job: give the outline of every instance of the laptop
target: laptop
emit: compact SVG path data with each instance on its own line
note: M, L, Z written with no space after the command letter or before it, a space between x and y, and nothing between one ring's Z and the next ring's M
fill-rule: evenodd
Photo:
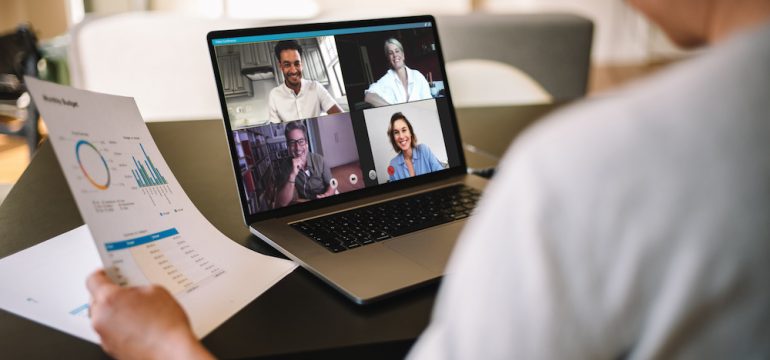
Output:
M458 236L486 184L486 179L468 174L434 17L428 16L396 18L216 31L210 32L207 37L244 219L252 233L360 305L370 303L441 278Z

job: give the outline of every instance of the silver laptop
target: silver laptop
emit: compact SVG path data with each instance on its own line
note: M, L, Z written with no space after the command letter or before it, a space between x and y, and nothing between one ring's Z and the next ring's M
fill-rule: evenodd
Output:
M207 40L224 117L244 218L251 232L357 303L369 303L441 278L455 241L487 181L477 176L468 176L434 17L426 16L412 17L218 31L208 33Z

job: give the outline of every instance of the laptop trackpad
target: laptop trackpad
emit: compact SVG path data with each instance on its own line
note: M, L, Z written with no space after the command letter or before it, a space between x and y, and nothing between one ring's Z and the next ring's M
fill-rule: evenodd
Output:
M445 267L465 221L456 221L451 223L442 225L408 234L382 243L393 250L428 269L438 273L443 274Z

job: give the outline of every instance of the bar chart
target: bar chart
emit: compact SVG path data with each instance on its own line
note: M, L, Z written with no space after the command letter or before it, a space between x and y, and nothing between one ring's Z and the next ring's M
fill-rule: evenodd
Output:
M132 157L135 168L131 170L139 188L168 184L166 180L155 166L150 158L147 154L141 142L140 145L144 159L142 162L138 161L133 155Z
M129 178L133 177L133 179L136 183L137 187L144 195L148 196L154 206L159 206L159 202L171 205L172 202L169 196L172 192L165 177L162 174L160 170L156 167L151 158L147 153L142 143L138 143L141 154L135 155L131 155L131 159L129 165L131 174Z

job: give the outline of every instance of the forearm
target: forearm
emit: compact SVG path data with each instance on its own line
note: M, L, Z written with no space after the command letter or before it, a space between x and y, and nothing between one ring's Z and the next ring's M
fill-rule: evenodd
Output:
M282 187L278 193L277 201L279 206L283 207L289 204L293 198L295 189L295 185L294 180L289 179Z
M158 350L154 357L158 359L210 360L215 358L195 337L191 332L184 334L171 335Z
M374 106L382 106L389 105L389 103L387 102L381 97L375 93L370 92L365 95L364 101Z
M434 159L431 164L431 171L436 171L443 170L444 168L438 160L439 159Z

